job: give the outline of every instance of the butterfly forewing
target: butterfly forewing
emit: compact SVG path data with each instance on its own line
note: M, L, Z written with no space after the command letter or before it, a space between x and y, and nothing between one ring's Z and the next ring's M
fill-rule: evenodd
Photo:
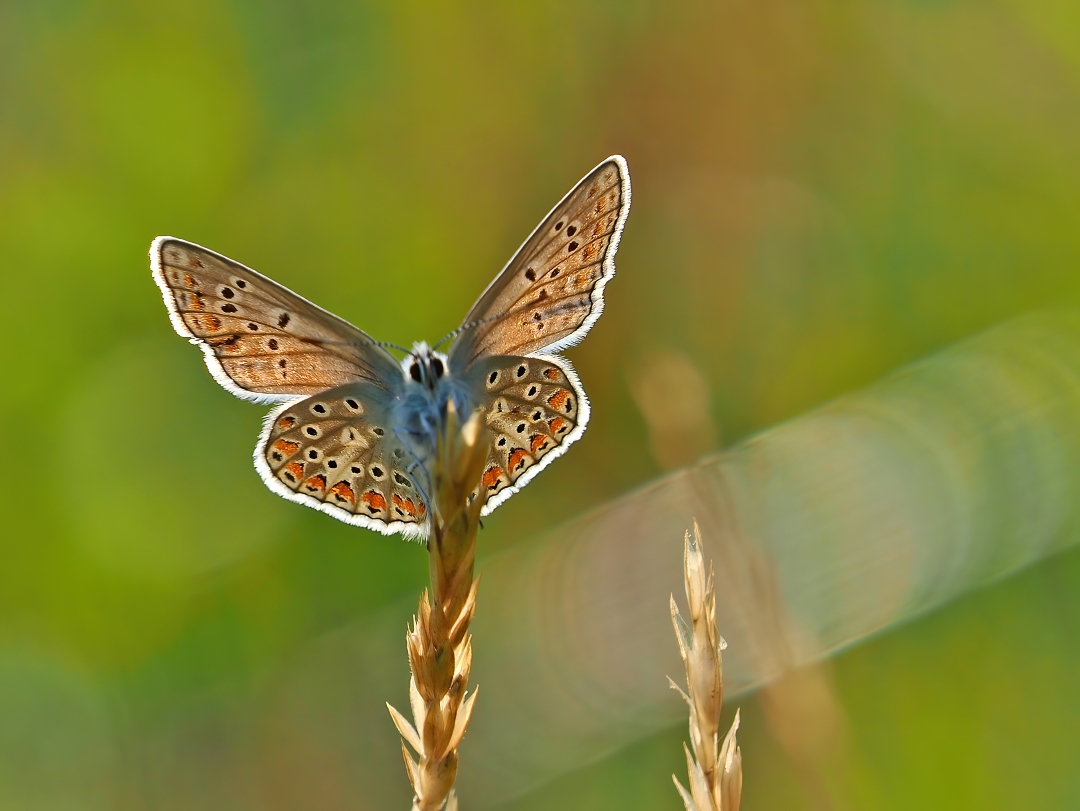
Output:
M564 452L583 432L589 417L589 405L574 371L566 359L540 355L526 357L500 356L484 359L470 368L470 375L487 393L486 421L492 438L481 486L487 489L488 498L483 511L485 516L522 487L545 466Z
M233 393L249 399L278 399L313 394L350 381L365 380L385 385L385 381L401 378L396 360L365 333L251 269L197 245L166 237L156 239L150 251L155 276L178 332L202 346L209 367L218 382Z
M411 472L413 457L396 436L385 402L385 394L372 384L362 382L341 386L279 408L268 419L256 451L256 466L268 486L288 499L316 507L347 522L389 533L400 532L408 536L426 535L428 508Z
M480 357L495 355L523 355L535 352L551 352L580 341L603 309L603 287L614 273L614 257L630 203L629 179L624 160L616 155L599 165L576 186L541 223L470 311L450 352L453 364L461 369Z

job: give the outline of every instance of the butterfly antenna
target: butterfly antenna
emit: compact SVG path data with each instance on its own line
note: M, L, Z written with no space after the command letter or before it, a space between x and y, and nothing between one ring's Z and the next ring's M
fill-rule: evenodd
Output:
M432 351L436 350L447 341L453 338L466 328L463 326L452 331L444 336L432 346Z
M389 342L372 340L359 342L350 340L334 340L307 338L299 338L303 342L320 346L354 346L358 343L386 348L392 348L400 351L406 354L411 354L410 350L396 344Z
M490 316L463 324L439 340L432 348L436 349L445 342L457 336L462 333L470 330L489 322L501 318L510 313L501 313L497 315Z
M530 305L526 304L501 313L472 321L463 324L440 339L432 348L436 349L448 340L452 339L464 332L474 329L487 323L511 316L519 312L523 312L527 311Z

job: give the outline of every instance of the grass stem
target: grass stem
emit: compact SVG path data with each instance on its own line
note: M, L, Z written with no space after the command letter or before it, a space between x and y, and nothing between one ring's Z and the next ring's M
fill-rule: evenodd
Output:
M414 791L412 811L457 811L457 801L453 789L458 767L458 748L469 722L478 691L467 692L472 660L472 638L468 629L475 613L479 579L473 576L477 532L485 495L480 483L489 445L482 415L477 411L462 425L451 403L443 432L439 436L432 468L432 523L428 546L431 587L421 594L418 610L406 637L411 672L410 691L412 722L387 703L391 718L402 737L402 751L409 779Z

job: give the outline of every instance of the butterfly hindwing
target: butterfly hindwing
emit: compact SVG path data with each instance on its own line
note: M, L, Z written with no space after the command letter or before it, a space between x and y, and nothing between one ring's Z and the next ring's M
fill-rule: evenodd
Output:
M536 355L532 356L501 356L483 359L470 368L470 376L486 393L486 420L492 439L481 486L486 488L489 494L482 514L488 514L520 489L582 434L589 419L589 403L569 362L556 356Z
M413 458L393 430L383 393L373 384L361 382L337 387L305 399L283 405L269 415L255 453L256 467L268 487L290 500L316 507L344 521L387 533L400 532L409 538L427 535L428 507L410 472Z
M452 365L462 369L480 357L496 355L525 355L537 352L553 352L578 342L588 331L603 310L603 288L615 271L614 258L630 204L629 176L624 159L614 155L595 168L559 203L530 236L469 312L450 351Z
M202 347L210 371L223 387L242 398L266 401L310 395L350 381L367 380L385 386L401 377L396 360L365 333L249 268L195 244L169 237L158 237L150 249L154 278L160 287L176 331Z

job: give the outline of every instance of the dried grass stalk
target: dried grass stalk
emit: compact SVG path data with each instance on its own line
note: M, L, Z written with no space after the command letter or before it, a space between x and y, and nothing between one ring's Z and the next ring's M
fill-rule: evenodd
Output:
M458 746L469 723L477 692L466 693L472 659L471 635L468 631L474 612L479 579L473 579L476 539L485 487L471 504L467 497L480 483L489 443L481 413L474 413L463 427L450 403L444 431L439 438L432 468L432 528L428 543L432 600L425 589L406 639L411 670L410 697L413 723L387 703L390 715L403 739L402 750L408 776L414 791L413 811L457 810L457 800L452 790L458 767ZM415 761L405 743L417 753Z
M739 718L738 711L730 730L720 743L719 728L722 705L722 651L727 645L716 629L713 567L711 562L706 576L699 529L695 520L693 538L688 531L685 536L684 565L685 584L690 617L689 625L678 610L673 594L670 603L671 614L686 672L686 693L669 677L670 684L686 701L690 709L689 727L693 756L684 743L689 779L689 790L683 787L673 774L673 780L687 811L739 811L742 784L741 753L736 740Z

